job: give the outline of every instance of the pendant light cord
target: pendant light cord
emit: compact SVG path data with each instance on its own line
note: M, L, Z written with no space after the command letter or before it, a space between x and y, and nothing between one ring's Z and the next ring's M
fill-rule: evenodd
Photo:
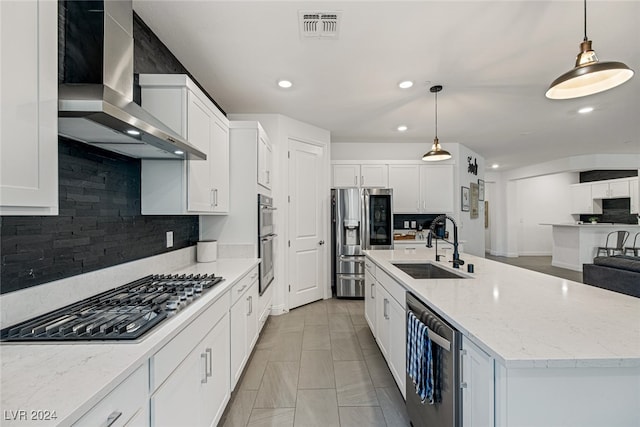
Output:
M435 138L437 138L437 93L439 92L435 92Z
M584 40L585 42L588 41L587 32L587 11L586 0L584 0Z

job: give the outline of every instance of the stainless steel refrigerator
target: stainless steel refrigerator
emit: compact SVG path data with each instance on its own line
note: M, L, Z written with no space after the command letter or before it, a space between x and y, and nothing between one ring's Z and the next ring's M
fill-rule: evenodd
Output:
M393 214L392 189L370 189L345 188L331 190L332 214L332 288L338 298L364 298L364 259L363 250L372 249L393 249Z

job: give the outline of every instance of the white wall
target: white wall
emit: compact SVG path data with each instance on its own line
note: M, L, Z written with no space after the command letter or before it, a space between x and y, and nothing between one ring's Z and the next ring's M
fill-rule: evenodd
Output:
M538 222L570 222L574 220L570 213L568 185L579 181L579 171L600 170L637 169L640 162L640 155L624 155L600 154L574 156L503 172L488 172L486 181L490 182L490 228L488 233L490 241L486 247L492 255L515 257L519 255L536 254L544 251L546 237L542 238L535 233L536 228L534 224ZM546 196L537 199L542 201L537 205L533 200L524 198L524 191L544 192ZM566 199L562 197L566 190ZM527 208L531 212L524 213Z
M462 212L460 200L461 196L460 186L469 187L470 182L475 182L479 179L483 179L485 166L483 158L463 145L455 143L442 143L443 148L452 154L452 159L445 162L454 164L454 204L455 210L453 216L458 224L459 232L459 239L464 241L464 251L477 256L484 256L484 204L479 201L479 214L477 219L470 219L470 212ZM351 160L356 162L371 161L394 161L419 162L423 154L431 148L431 142L419 143L400 143L396 142L374 143L342 142L331 144L331 161L347 161ZM477 159L478 167L478 176L467 173L467 156Z

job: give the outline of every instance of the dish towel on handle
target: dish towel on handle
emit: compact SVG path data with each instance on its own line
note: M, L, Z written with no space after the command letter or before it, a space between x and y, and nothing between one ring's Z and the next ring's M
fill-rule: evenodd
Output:
M428 328L415 316L413 312L407 311L407 372L414 384L418 395L423 403L434 404L434 375L431 342L428 335Z

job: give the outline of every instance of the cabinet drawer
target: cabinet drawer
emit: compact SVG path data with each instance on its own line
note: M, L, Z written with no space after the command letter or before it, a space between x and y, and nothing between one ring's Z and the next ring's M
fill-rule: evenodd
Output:
M365 258L365 268L371 275L375 277L376 273L376 266L369 258Z
M236 284L232 286L231 291L231 305L234 305L237 300L246 292L251 285L258 277L258 268L256 265L252 270L239 280Z
M79 420L72 425L77 426L88 426L92 427L97 426L108 425L114 427L125 425L142 410L146 413L146 409L142 407L147 406L148 392L148 371L147 364L144 363L104 398L90 410ZM112 424L108 423L113 420Z
M219 321L222 318L228 313L230 307L228 291L216 301L203 313L194 320L182 331L161 349L150 359L151 364L150 369L151 374L150 383L152 391L162 384L174 370L187 356L192 350Z
M401 285L389 276L388 274L381 270L377 270L376 279L399 304L404 308L406 301L406 289Z

